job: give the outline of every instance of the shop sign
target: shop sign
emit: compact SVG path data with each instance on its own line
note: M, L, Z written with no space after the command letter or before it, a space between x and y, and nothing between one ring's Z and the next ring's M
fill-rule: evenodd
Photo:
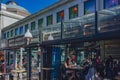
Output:
M18 38L13 38L8 40L8 45L9 47L14 46L18 46L26 44L25 43L24 37L16 37Z

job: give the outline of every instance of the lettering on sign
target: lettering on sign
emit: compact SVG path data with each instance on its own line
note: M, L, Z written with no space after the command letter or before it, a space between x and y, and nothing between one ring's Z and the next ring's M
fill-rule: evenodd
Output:
M14 46L20 46L25 44L24 37L16 37L18 38L13 38L8 40L8 43L9 47Z

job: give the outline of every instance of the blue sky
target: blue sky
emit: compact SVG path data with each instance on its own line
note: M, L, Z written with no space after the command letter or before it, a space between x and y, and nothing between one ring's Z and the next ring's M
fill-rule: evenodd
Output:
M52 4L60 0L13 0L15 1L21 6L28 10L29 12L33 14L34 13ZM4 0L4 3L8 1L9 0Z

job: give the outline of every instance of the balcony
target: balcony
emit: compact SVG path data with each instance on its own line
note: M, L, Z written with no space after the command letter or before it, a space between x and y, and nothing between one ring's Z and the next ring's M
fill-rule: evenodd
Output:
M99 34L103 33L102 34L107 32L108 33L115 31L119 31L120 29L120 6L117 6L112 8L105 10L107 9L102 10L97 12L97 20L95 20L95 13L90 14L80 17L78 17L74 19L70 20L67 22L63 22L62 27L63 27L63 31L62 35L63 39L72 38L81 38L88 37L96 35L95 30L96 26L95 25L97 22L97 30L98 34ZM61 39L61 24L56 24L58 25L54 25L46 27L45 27L42 29L43 41L47 41L50 34L53 36L54 40Z

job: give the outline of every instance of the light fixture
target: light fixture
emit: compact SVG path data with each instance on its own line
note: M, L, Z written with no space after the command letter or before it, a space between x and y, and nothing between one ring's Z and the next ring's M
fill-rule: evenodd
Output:
M26 32L24 37L27 38L32 38L32 34L30 32L28 28L27 32Z
M42 48L38 47L38 55L41 55L42 51L41 53L41 49Z
M48 40L54 40L53 36L50 34L48 38Z
M41 51L41 49L42 48L38 47L38 51Z
M27 46L32 38L32 35L29 30L30 29L28 29L24 36L27 40Z

